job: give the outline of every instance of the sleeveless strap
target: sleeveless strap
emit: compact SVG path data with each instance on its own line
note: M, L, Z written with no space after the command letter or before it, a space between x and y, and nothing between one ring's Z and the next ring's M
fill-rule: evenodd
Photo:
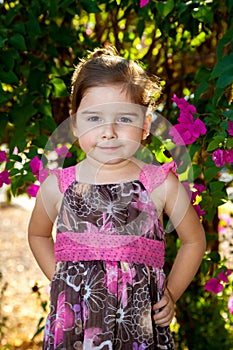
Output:
M176 171L177 167L174 161L168 163L166 163L160 166L156 166L152 164L148 164L144 165L140 173L139 179L149 193L151 193L153 190L164 182L168 175L169 171L172 171L177 177Z
M69 186L76 178L76 170L75 166L72 166L67 168L61 169L57 169L51 170L51 173L55 175L57 178L59 188L62 194L63 193L64 193Z

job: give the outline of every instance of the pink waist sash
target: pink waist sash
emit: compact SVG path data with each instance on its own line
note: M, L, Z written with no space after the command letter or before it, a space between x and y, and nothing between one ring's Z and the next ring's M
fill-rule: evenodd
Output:
M85 232L81 233L67 232L62 233L58 233L56 238L55 247L55 254L56 262L63 261L89 261L94 260L117 261L121 261L133 263L141 263L150 266L159 268L163 268L165 249L164 242L154 240L138 236L131 236L112 234L111 235L105 234L100 234Z

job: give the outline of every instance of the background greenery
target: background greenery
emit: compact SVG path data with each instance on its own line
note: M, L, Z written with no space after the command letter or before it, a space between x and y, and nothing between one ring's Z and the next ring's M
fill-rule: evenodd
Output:
M69 102L70 80L74 67L87 51L108 43L115 46L120 53L127 58L140 61L149 72L160 76L164 84L164 97L161 113L173 124L177 123L177 109L171 100L174 93L179 97L188 97L190 102L196 106L198 116L207 126L207 134L188 147L193 169L183 168L179 170L184 179L205 185L206 190L201 194L199 200L201 207L206 213L203 219L207 234L208 252L193 284L179 302L177 312L177 321L173 328L178 349L216 349L229 350L233 348L233 320L227 309L226 302L232 291L232 285L228 284L221 296L211 295L203 289L205 281L218 273L228 263L221 260L218 250L218 207L228 200L227 189L231 186L232 163L217 167L212 158L212 153L217 149L232 150L233 142L228 131L228 121L233 122L233 54L232 50L233 36L233 2L229 0L187 1L183 0L173 1L151 0L146 6L140 7L139 0L34 0L0 1L0 148L7 151L8 161L2 162L0 170L9 170L11 182L7 197L22 195L37 178L32 174L29 163L36 155L41 156L51 134L69 116ZM168 236L169 257L166 265L171 263L179 243L174 234ZM65 160L65 166L71 165L83 156L82 152L73 144L70 149L72 157ZM152 151L160 147L160 155L164 150L158 141L152 138L148 146ZM220 175L223 171L229 175L223 181Z

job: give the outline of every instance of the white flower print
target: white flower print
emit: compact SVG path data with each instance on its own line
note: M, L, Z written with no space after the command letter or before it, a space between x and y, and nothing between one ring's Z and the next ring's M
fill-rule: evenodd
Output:
M150 296L149 292L148 285L143 285L142 287L138 288L135 292L133 298L134 314L133 321L134 319L135 339L136 339L141 343L145 342L149 345L153 343L153 329L151 313L151 307Z
M86 275L83 279L81 294L83 298L85 304L88 310L90 310L95 313L99 312L99 310L104 308L105 306L105 302L107 295L106 288L104 285L104 280L105 276L104 272L100 270L100 271L97 270L95 265L90 269L88 269Z
M128 293L129 299L128 297L128 301L129 303L124 308L121 301L118 305L119 306L115 306L117 303L116 299L109 302L108 309L108 315L106 316L104 320L106 324L108 324L113 330L115 326L116 328L116 334L118 334L118 338L125 342L129 341L129 340L132 336L133 311L132 307L128 306L131 305L130 300L130 293Z

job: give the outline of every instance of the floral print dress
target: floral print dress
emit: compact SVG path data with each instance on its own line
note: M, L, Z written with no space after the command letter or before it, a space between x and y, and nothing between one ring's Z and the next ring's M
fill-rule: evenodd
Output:
M165 238L164 231L160 224L155 206L150 197L150 192L164 181L169 171L175 172L175 163L171 162L161 166L145 165L141 171L139 179L131 182L101 185L84 184L76 181L75 167L53 171L57 177L60 190L64 195L57 223L57 232L55 246L56 269L51 286L51 299L50 310L45 327L43 349L48 350L54 349L61 350L89 350L93 349L114 350L174 349L174 344L169 327L160 327L155 325L152 319L152 305L160 299L163 292L165 276L163 271Z

